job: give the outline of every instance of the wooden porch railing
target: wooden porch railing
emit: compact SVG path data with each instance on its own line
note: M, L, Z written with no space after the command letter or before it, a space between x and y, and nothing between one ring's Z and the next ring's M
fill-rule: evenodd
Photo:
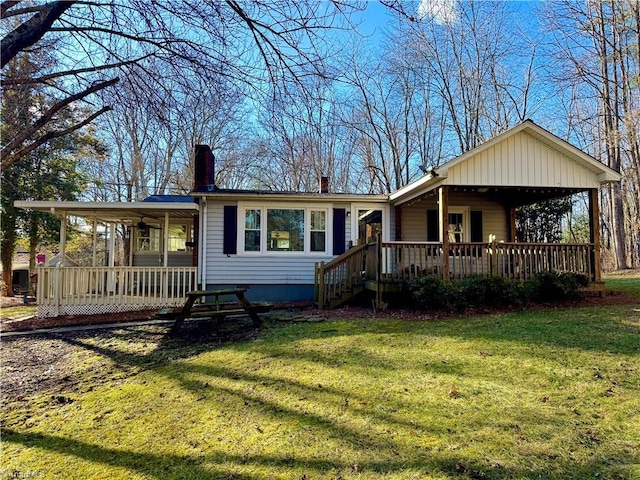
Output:
M196 279L197 267L40 267L36 269L37 276L36 299L38 307L38 315L43 316L102 313L177 305L184 302L187 292L197 289Z
M535 273L550 271L568 271L587 275L591 280L595 280L596 275L593 258L594 254L594 244L578 244L496 243L488 248L495 249L496 254L492 257L493 261L492 273L511 279L530 279Z
M424 275L431 274L443 277L445 262L448 262L449 278L461 279L474 275L496 275L511 279L528 279L537 273L548 271L570 271L584 274L593 280L596 274L593 260L594 250L593 244L506 243L502 242L480 243L450 243L447 253L443 251L443 244L435 242L375 242L351 250L328 263L316 266L316 303L321 308L344 302L349 298L345 292L354 292L367 281L404 283Z
M528 279L538 272L551 271L569 271L586 274L592 279L595 273L592 260L593 244L506 243L502 242L482 243L465 243L450 243L448 255L450 278L465 278L472 275L486 275L493 274L512 279ZM381 271L383 279L407 281L426 274L443 275L445 257L441 243L382 242Z
M370 269L376 265L369 265L366 259L371 259L373 255L367 255L367 251L371 249L376 244L364 244L350 249L346 252L327 263L323 262L316 263L314 279L315 287L315 302L321 309L325 307L334 308L363 289L363 279L370 274Z

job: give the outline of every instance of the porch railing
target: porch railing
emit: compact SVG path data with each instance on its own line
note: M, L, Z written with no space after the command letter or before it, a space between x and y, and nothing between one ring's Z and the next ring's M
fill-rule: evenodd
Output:
M441 243L381 242L381 279L408 281L420 276L428 274L443 276L445 259L448 263L451 278L464 278L474 275L496 275L512 279L527 279L540 272L551 271L569 271L586 274L591 279L595 275L592 256L594 248L592 244L509 243L502 242L482 243L450 243L446 256Z
M451 243L445 251L441 242L375 242L349 250L329 263L316 265L316 301L320 308L346 301L346 292L355 292L358 285L362 285L368 280L379 282L407 282L424 275L431 274L443 277L448 269L449 278L464 278L474 275L496 275L511 279L528 279L537 273L548 271L570 271L587 275L591 280L595 279L594 244L507 243L503 242L479 243Z
M374 257L366 253L372 246L365 244L350 249L346 252L327 263L321 262L316 264L314 281L315 285L315 300L316 304L333 308L357 293L368 271L367 260Z
M101 313L132 310L177 305L183 302L188 291L197 289L196 281L197 267L40 267L35 270L37 274L36 295L39 316L44 316Z

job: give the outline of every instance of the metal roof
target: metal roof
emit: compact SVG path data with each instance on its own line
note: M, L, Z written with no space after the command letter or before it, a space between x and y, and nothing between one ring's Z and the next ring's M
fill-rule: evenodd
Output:
M99 222L114 223L119 223L131 225L135 224L143 219L148 223L153 223L153 220L162 221L167 211L171 219L181 218L191 219L200 209L190 196L185 198L189 198L189 202L171 201L116 202L51 201L14 201L15 208L30 209L60 215L74 216L91 220L95 219Z

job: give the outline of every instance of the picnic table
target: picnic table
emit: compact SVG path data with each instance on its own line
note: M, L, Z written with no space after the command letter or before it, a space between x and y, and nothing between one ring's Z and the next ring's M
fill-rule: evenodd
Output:
M230 315L248 314L256 327L262 326L262 321L258 314L268 311L272 308L272 304L262 303L252 304L245 296L246 288L230 288L232 289L208 290L191 291L186 294L187 299L183 307L162 309L157 315L158 318L176 320L171 330L177 330L187 318L209 318L213 320L221 320ZM235 297L235 301L229 301L224 297Z

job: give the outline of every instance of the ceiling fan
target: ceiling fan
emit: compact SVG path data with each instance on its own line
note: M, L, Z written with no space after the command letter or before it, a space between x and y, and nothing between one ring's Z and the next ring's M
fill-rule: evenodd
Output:
M136 226L138 230L148 230L149 228L158 229L159 231L160 227L152 226L144 222L143 219L145 217L140 217L140 221L136 224Z

